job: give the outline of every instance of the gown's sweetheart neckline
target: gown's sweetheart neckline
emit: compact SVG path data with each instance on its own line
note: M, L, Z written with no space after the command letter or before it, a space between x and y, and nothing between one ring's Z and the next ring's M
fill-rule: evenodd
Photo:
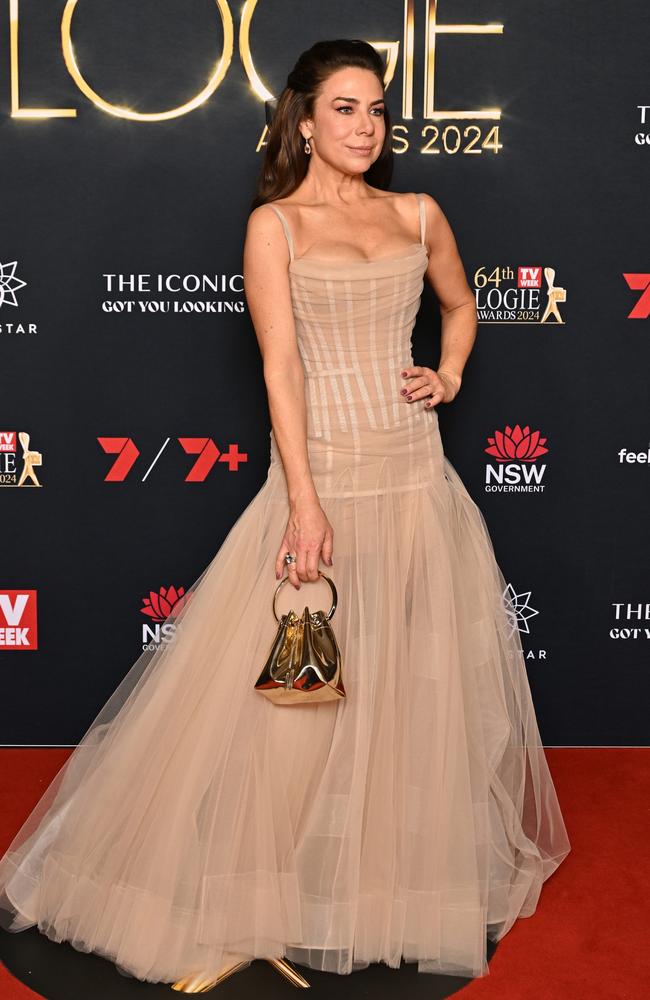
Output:
M335 259L300 256L294 256L289 262L289 268L296 263L304 261L308 263L311 262L323 265L331 264L336 265L343 264L347 266L358 264L366 265L385 262L404 258L413 255L413 247L417 250L424 250L428 254L427 246L423 243L414 243L402 254L369 259L353 258L337 258Z

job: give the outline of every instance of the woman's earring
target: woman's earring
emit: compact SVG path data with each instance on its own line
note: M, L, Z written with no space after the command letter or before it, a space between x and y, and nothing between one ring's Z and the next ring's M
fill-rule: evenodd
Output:
M309 141L310 140L306 138L304 146L304 150L306 154L310 154L311 152L311 147Z

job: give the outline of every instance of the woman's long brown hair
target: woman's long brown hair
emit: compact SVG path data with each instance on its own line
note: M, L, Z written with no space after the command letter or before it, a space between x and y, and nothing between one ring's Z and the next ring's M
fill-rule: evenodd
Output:
M315 100L324 81L335 71L352 66L367 69L374 72L384 89L384 64L378 52L366 41L354 39L338 39L318 42L301 54L287 78L287 82L278 99L269 128L268 140L251 210L265 203L288 196L299 186L308 171L309 155L304 152L304 140L298 127L301 120L312 117ZM392 133L389 112L386 106L384 118L386 133L380 155L364 174L364 178L372 187L387 190L393 173Z

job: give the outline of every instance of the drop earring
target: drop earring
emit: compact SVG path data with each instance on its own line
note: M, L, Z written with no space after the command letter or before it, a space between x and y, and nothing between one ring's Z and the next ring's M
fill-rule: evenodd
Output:
M306 138L304 146L304 150L306 154L310 154L311 152L311 147L309 141L310 140Z

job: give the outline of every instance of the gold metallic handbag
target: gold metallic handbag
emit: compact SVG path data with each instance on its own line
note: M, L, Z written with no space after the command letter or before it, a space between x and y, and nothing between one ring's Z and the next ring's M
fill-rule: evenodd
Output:
M330 621L337 605L337 593L333 581L319 570L319 574L328 582L332 591L332 604L327 614L322 610L311 612L306 605L302 617L298 617L292 608L279 619L276 610L276 598L280 588L290 579L286 576L276 588L273 599L273 613L279 626L265 665L254 687L259 692L278 705L307 704L340 699L346 696L341 671L341 655Z

